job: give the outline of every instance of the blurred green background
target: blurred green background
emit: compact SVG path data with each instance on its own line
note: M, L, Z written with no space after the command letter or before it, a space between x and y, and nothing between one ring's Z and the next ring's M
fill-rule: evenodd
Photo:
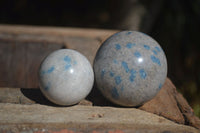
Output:
M182 93L194 110L196 115L200 117L200 46L199 42L200 34L200 0L124 0L72 0L74 1L61 0L57 1L53 0L0 0L0 24L9 24L32 25L51 26L72 27L97 28L127 30L137 30L142 31L150 35L160 43L166 53L168 61L168 76L174 83L178 89L178 91Z

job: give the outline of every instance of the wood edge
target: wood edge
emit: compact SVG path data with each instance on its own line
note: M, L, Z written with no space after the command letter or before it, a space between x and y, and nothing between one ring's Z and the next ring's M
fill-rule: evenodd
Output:
M96 38L101 38L101 39L109 36L119 31L120 30L111 30L101 29L85 28L81 28L63 27L56 27L48 26L50 27L40 26L36 26L20 25L16 25L0 24L0 33L24 34L32 34L47 35L64 36L68 36L73 37L73 36L77 37L77 36L81 37Z

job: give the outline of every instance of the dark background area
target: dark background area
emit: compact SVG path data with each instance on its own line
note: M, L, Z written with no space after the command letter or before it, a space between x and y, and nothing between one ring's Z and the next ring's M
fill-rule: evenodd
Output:
M200 47L199 43L200 33L200 0L125 0L127 1L119 0L76 0L72 1L62 0L57 1L53 0L0 0L0 23L4 24L35 25L46 26L73 27L90 28L116 29L121 30L138 30L148 34L158 41L163 48L166 54L168 62L168 77L172 80L179 90L186 98L195 111L196 115L200 116ZM138 26L134 26L136 22L140 24Z

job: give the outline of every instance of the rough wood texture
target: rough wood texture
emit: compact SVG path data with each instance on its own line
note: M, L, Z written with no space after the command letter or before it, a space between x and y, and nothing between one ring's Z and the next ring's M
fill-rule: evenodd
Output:
M154 113L158 115L164 116L164 117L179 123L184 124L185 122L184 116L182 115L181 110L180 110L178 105L177 104L178 101L176 101L175 97L177 94L175 86L172 83L169 79L167 79L164 85L160 91L155 98L146 103L142 106L141 105L140 109L145 110L149 112Z
M191 125L192 126L197 128L200 129L200 119L194 115L194 113L192 109L189 105L187 101L185 99L181 94L177 92L176 88L173 84L168 78L161 90L155 98L141 106L140 109L156 114L164 117L174 121L178 123Z
M59 27L61 28L55 27L48 27L32 26L28 26L22 25L24 26L14 25L0 25L0 33L4 34L15 35L13 36L20 35L33 35L48 36L52 36L59 37L57 36L68 37L76 37L91 38L95 38L104 40L109 36L118 31L119 30L111 30L93 29L75 28L67 28Z
M38 87L38 89L24 88L0 88L0 103L6 103L23 104L28 104L26 105L35 104L47 105L49 106L62 107L54 104L50 102L50 101L46 99L42 93ZM78 104L80 105L84 105L91 106L92 104L93 103L87 100L83 100Z
M173 84L170 79L167 78L164 85L163 86L158 94L151 100L143 105L139 107L139 109L159 115L164 117L175 122L182 124L190 125L199 129L200 129L200 122L199 118L195 116L193 111L192 109L187 102L180 93L177 92L176 88ZM88 99L92 101L94 105L101 106L117 106L115 105L114 105L104 98L97 89L93 89L93 90L89 96L88 95Z
M195 116L193 111L181 94L177 92L175 87L172 82L168 79L167 79L164 85L161 90L156 97L139 108L139 109L159 115L164 117L177 123L188 125L195 127L199 129L200 129L200 122L199 118ZM30 89L10 88L0 88L0 102L3 103L7 103L28 104L32 104L39 103L37 104L52 106L57 107L61 107L54 104L48 101L42 94L39 89ZM78 104L80 105L84 105L91 106L92 104L95 106L111 106L116 107L118 106L114 105L105 99L99 92L96 88L93 88L93 92L87 97L87 100L83 100Z
M143 111L133 108L123 108L103 107L81 106L64 107L60 108L41 105L35 104L29 105L5 104L0 103L0 115L1 113L0 122L0 131L5 131L14 130L20 132L24 131L25 132L34 132L36 129L40 131L43 130L50 132L49 130L68 129L73 129L77 132L93 132L99 130L103 130L105 133L105 130L121 130L121 132L134 132L145 133L150 131L156 133L160 132L181 133L183 132L188 133L196 133L199 131L196 129L188 126L177 124L162 117Z
M37 74L39 66L42 60L51 52L58 49L62 48L64 46L61 44L48 44L41 42L21 42L11 41L1 40L0 43L0 62L1 66L0 71L0 86L9 87L19 87L34 88L38 88L38 78Z

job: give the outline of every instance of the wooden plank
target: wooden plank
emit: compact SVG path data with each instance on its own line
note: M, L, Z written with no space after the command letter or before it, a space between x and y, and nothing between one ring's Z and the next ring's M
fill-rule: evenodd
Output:
M11 129L15 129L15 132L34 132L44 131L48 132L57 131L61 131L65 129L71 129L77 132L92 132L100 130L106 132L115 130L119 130L122 132L136 132L145 133L150 131L155 133L160 132L180 133L184 132L187 133L191 132L196 133L199 131L197 129L188 126L177 124L162 117L146 112L133 108L116 108L110 107L80 106L80 105L69 107L65 107L59 108L41 105L37 104L29 105L5 104L0 103L0 115L1 113L0 121L0 131L10 131Z
M45 97L40 90L41 89L20 88L0 88L0 103L6 103L23 104L29 104L27 105L34 104L38 104L51 106L58 107L63 107L61 106L56 105L45 98ZM78 103L80 105L84 105L91 106L92 104L93 103L87 100L84 99Z
M1 38L0 45L0 65L1 63L0 72L0 86L3 87L11 87L32 88L38 88L38 77L37 75L39 66L42 60L51 52L58 49L63 48L63 44L48 44L40 42L22 42L24 41L19 42L12 40L2 40Z
M139 109L159 115L164 117L177 123L184 124L188 124L195 127L200 129L200 120L194 114L191 107L190 107L185 99L177 92L175 87L172 82L168 79L167 79L164 85L158 95L148 102L138 108ZM24 89L16 88L0 88L0 103L8 103L29 104L33 104L37 103L43 105L53 106L58 107L62 107L52 103L45 98L39 89L30 89L22 88ZM116 107L117 106L113 104L108 101L108 100L104 98L95 86L94 86L93 90L87 98L86 99L88 100L83 100L78 104L83 105L89 105L91 106L92 104L96 106L112 106Z
M16 25L0 25L0 33L17 35L22 34L42 35L53 36L57 36L74 37L75 37L94 38L105 40L106 38L119 31L120 30L113 30L97 29L81 28L77 28L65 27L67 28L61 27L48 27L34 26L20 25L22 26Z

